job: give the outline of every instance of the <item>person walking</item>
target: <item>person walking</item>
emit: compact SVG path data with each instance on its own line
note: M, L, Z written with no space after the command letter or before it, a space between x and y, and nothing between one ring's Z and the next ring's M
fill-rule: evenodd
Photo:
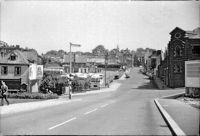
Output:
M1 88L1 104L3 107L4 103L4 98L6 101L8 106L9 104L9 102L7 98L8 90L8 88L6 84L4 83L6 82L1 81L1 85L2 83Z
M71 99L72 88L72 84L70 80L69 82L69 99Z

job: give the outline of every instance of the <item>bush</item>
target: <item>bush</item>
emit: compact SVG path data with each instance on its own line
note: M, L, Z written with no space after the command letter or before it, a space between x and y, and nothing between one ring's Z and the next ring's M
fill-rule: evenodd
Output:
M8 94L8 98L12 98L23 99L57 99L58 97L58 95L57 94L53 94L47 93L49 94L38 93L34 92L36 93L29 93L25 92L21 93L17 92L19 93L10 93Z
M78 92L89 89L90 87L90 78L83 79L79 78L75 78L72 82L72 92Z
M45 94L49 92L50 91L59 95L61 95L63 92L63 87L68 85L68 82L66 78L58 76L59 75L45 75L43 78L41 83L39 87L40 92L45 93Z

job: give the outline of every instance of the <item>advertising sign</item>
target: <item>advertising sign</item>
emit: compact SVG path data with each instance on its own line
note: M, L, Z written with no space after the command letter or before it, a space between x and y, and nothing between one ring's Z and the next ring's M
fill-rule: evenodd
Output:
M42 79L43 75L43 65L37 65L37 79Z
M37 65L35 64L31 64L29 67L29 79L31 80L35 80L37 76Z

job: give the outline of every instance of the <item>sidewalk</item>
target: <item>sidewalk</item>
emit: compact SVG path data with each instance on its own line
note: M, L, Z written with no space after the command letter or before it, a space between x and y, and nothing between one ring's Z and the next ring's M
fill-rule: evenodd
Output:
M155 100L156 105L161 113L161 114L171 130L174 136L175 135L199 135L200 129L199 131L199 127L200 121L199 123L200 117L200 110L196 108L190 106L186 104L175 99L171 99L174 97L172 95L170 100L170 98L168 95L166 98L156 99ZM181 94L176 94L178 95L173 95L176 97Z
M0 116L4 115L8 115L22 112L31 111L38 109L42 109L42 108L54 106L62 104L74 102L79 101L83 100L82 99L78 99L74 98L75 99L69 100L66 96L62 96L58 99L48 100L34 102L22 103L10 104L8 107L7 105L3 106L0 107ZM106 88L101 90L93 91L82 93L76 94L72 94L72 96L83 95L93 94L107 92L115 91L120 85L119 83L114 83L109 87L111 88Z

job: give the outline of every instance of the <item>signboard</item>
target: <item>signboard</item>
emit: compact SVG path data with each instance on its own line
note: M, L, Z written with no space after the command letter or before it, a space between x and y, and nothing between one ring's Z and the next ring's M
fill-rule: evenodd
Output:
M42 79L43 75L43 65L37 65L37 79Z
M31 64L29 67L29 79L31 80L35 80L37 76L37 65L35 64Z
M32 80L41 79L43 76L43 65L31 64L29 67L29 79Z

